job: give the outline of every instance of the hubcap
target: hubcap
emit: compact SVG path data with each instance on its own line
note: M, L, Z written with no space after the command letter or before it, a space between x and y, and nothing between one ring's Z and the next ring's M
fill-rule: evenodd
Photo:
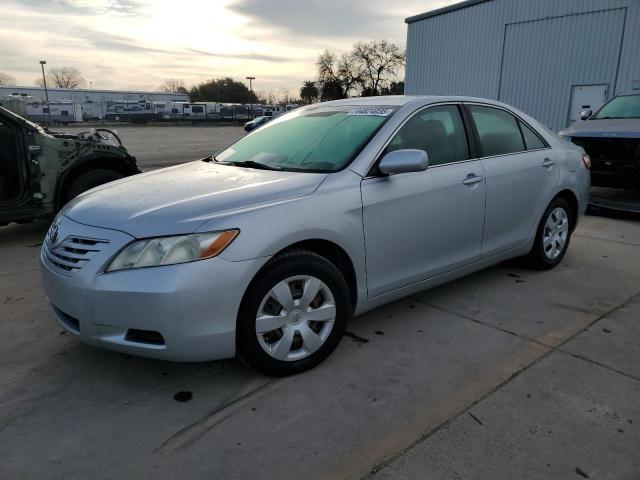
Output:
M543 239L543 246L545 255L548 259L553 260L557 259L563 251L567 241L569 228L569 218L564 208L558 207L551 212L546 222Z
M275 359L283 361L294 361L302 359L314 353L325 343L331 332L336 318L336 309L334 297L328 286L316 277L302 275L287 278L272 287L262 300L256 316L256 333L258 341L265 352Z

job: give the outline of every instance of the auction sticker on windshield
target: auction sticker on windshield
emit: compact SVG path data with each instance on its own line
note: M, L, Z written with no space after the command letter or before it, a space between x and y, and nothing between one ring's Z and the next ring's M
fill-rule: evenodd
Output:
M390 115L395 109L389 108L362 108L358 109L352 111L348 113L348 116L379 116L386 117Z

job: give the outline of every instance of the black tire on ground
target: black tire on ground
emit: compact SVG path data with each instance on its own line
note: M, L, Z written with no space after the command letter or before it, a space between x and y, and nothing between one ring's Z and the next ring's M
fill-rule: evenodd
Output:
M538 270L548 270L557 266L563 259L569 246L573 227L575 220L573 216L572 210L568 202L563 198L557 196L550 204L543 215L538 227L534 244L531 251L528 256L528 262L531 267ZM558 208L562 208L567 215L569 228L568 228L566 241L560 254L555 258L550 258L545 254L544 239L547 221L552 213Z
M82 174L73 181L65 193L62 200L61 207L77 196L84 192L93 188L109 182L124 178L123 174L117 171L109 169L93 169Z
M326 359L335 349L343 337L352 309L348 287L344 277L338 268L322 256L306 250L295 250L275 256L250 284L244 296L237 319L236 342L238 355L251 369L267 375L280 377L300 373L314 367ZM291 361L279 360L266 353L258 341L256 331L256 317L263 299L274 286L283 280L297 275L306 275L315 277L323 282L330 290L335 302L336 315L333 327L324 344L315 352L303 359Z

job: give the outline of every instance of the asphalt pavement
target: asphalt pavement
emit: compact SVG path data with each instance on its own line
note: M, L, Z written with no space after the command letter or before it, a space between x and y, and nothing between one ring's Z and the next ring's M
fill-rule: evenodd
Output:
M129 152L137 158L139 168L144 171L153 170L207 157L234 142L246 134L240 124L203 124L175 125L171 124L161 125L134 125L126 124L114 126L110 124L104 127L115 131ZM75 134L88 130L87 126L58 126L54 130ZM103 128L97 126L93 128Z

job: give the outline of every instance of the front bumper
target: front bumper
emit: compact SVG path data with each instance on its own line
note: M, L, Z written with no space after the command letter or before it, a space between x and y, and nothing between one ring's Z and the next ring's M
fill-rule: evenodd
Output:
M173 361L206 361L227 358L235 356L235 329L237 313L246 287L257 272L268 259L261 259L233 262L218 258L177 265L104 273L104 267L133 237L118 231L92 227L80 224L62 216L58 222L61 241L68 236L102 240L101 249L75 272L63 272L51 262L44 244L41 256L41 270L44 289L54 317L64 329L88 344L125 353Z

